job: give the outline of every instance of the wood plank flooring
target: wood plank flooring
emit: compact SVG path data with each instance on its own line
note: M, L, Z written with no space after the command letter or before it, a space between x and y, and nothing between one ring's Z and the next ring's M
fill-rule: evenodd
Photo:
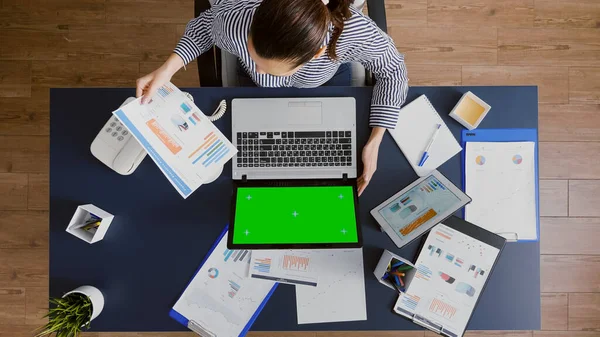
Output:
M600 321L600 195L600 0L386 0L389 31L400 51L405 54L411 85L480 85L533 84L539 86L540 104L541 243L542 331L468 331L467 337L600 337ZM193 13L193 0L172 0L166 8L162 0L0 0L0 337L32 337L34 329L42 323L48 294L48 233L49 87L133 87L137 77L155 69L170 53ZM430 332L345 332L251 332L250 337L432 337ZM192 337L193 333L86 333L92 337ZM174 77L173 82L182 87L199 85L195 63Z

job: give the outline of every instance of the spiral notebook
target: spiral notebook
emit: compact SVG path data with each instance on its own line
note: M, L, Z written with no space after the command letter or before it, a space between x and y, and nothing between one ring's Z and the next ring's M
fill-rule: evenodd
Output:
M462 148L435 109L425 95L422 95L401 109L396 129L387 129L412 167L419 176L425 176L437 168L462 150ZM431 147L429 153L429 157L422 167L418 166L420 160L428 143L436 129L438 124L442 125L440 131Z

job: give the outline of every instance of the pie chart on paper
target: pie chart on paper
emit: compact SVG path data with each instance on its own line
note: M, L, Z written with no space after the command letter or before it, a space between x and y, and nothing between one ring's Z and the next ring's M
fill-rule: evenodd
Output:
M208 274L209 278L213 279L217 277L219 273L218 269L214 268L211 268L208 270Z
M475 158L476 163L481 166L482 165L484 165L486 160L484 156L480 155Z
M522 162L522 156L518 154L517 154L512 157L512 159L513 163L517 165L521 164Z

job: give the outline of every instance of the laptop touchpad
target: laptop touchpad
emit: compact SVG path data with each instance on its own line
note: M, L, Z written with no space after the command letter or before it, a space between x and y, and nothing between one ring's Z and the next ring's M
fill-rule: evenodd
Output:
M312 125L317 124L322 124L322 115L321 102L316 102L292 102L288 103L288 111L287 116L288 124Z

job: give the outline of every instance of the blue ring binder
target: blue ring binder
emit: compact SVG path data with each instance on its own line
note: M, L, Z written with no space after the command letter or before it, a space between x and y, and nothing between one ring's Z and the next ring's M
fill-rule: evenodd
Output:
M278 283L275 283L272 288L266 296L244 328L240 334L239 337L245 336L256 319L262 310L277 287ZM186 286L186 288L188 287L196 275L200 270L204 264L211 255L218 244L222 239L228 230L228 225L227 225L213 244L192 277ZM172 308L169 313L169 316L174 319L181 324L191 329L190 326L190 320ZM194 330L193 331L201 335L198 331ZM214 336L210 334L209 336Z

